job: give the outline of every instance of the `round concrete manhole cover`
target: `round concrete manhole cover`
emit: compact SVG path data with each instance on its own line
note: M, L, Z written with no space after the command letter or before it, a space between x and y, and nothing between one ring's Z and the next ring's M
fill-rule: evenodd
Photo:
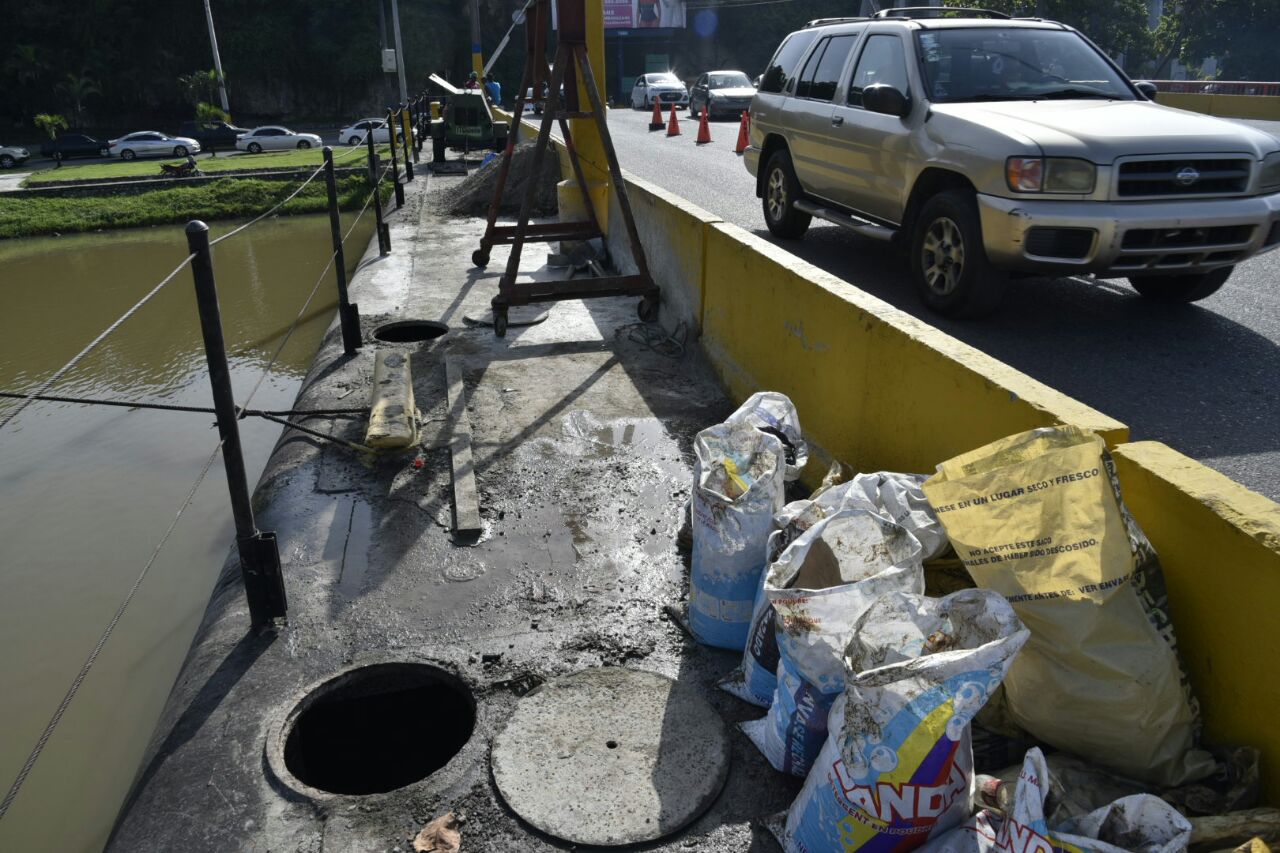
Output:
M536 325L546 320L549 315L549 309L541 308L535 305L513 306L508 309L508 327L519 327ZM493 326L494 322L493 312L490 308L482 311L469 312L464 315L464 321L471 325L486 326Z
M496 785L509 806L530 825L552 836L578 844L600 846L630 845L660 838L688 825L712 804L725 783L731 755L726 726L712 707L690 688L660 675L621 668L590 669L549 682L520 700L505 730L492 743L492 768Z

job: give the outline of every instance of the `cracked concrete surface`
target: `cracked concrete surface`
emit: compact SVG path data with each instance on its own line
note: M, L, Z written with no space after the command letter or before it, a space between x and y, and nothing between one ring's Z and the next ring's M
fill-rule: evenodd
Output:
M787 807L800 782L774 772L733 724L761 713L715 687L739 656L698 646L663 614L663 607L683 600L687 573L675 540L691 484L692 436L733 409L694 345L678 360L659 354L625 334L636 318L636 299L555 302L546 322L495 338L491 328L464 324L463 315L483 313L505 265L506 250L498 246L486 271L469 265L484 222L444 218L435 202L454 177L418 178L403 209L390 215L393 253L366 255L352 286L368 342L355 356L344 357L339 330L330 328L299 399L298 408L345 406L368 400L374 352L370 331L381 322L406 319L440 320L452 329L439 339L410 347L415 397L424 419L419 449L368 463L342 447L286 431L254 495L259 527L278 534L290 605L289 625L263 635L251 634L236 564L226 566L109 850L408 851L415 834L430 820L451 810L462 815L463 850L474 853L571 849L522 823L496 795L488 768L488 749L521 695L550 678L601 665L629 667L667 675L696 690L731 727L731 764L726 788L702 817L675 836L632 849L762 853L778 847L755 820ZM390 660L432 663L462 678L475 694L477 718L473 737L447 766L422 781L386 794L308 798L271 778L263 746L306 689L349 665ZM463 366L484 534L473 544L453 542L443 359L447 352ZM312 418L305 425L359 441L364 420ZM545 246L530 246L521 272L544 276ZM421 737L432 737L430 709L422 709Z

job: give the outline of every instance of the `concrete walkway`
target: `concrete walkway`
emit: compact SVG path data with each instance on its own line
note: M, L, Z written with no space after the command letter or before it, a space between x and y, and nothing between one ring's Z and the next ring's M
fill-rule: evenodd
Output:
M684 600L686 570L675 540L691 482L691 441L696 431L722 419L732 408L691 343L683 358L669 358L630 338L627 327L637 319L635 298L552 303L548 321L495 338L490 328L468 326L462 317L486 309L508 255L499 246L487 271L469 263L484 223L447 219L436 212L440 193L460 177L415 181L404 209L391 216L393 254L367 256L352 288L368 331L384 321L412 319L442 320L452 331L435 341L410 347L416 401L425 418L421 451L364 464L349 451L296 433L285 434L257 490L258 526L278 533L290 604L290 624L273 635L251 636L238 571L229 563L158 730L153 750L108 849L403 851L426 822L451 810L464 814L463 849L471 853L570 849L519 822L495 794L488 768L488 746L523 693L546 679L599 665L626 666L669 675L703 695L732 728L730 781L709 812L680 834L640 849L724 853L778 849L752 820L786 808L801 782L774 772L732 724L762 713L715 688L740 656L699 647L663 614L663 606ZM274 781L264 767L264 745L308 687L353 664L391 660L431 662L461 677L475 694L476 732L454 761L422 782L376 796L302 796ZM485 534L474 546L452 541L444 356L462 365L474 442L475 467ZM347 359L336 329L330 329L300 398L298 408L362 405L369 397L374 345ZM307 425L360 440L363 420L314 418ZM525 253L527 271L537 274L546 250L540 245ZM434 738L433 708L421 708L421 739Z

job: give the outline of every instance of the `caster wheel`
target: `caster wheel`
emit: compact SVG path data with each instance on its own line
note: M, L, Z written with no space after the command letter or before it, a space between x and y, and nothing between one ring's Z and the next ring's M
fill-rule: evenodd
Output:
M508 316L507 312L504 308L503 310L495 310L494 315L494 330L497 337L501 338L505 338L508 326Z
M639 304L637 313L641 322L648 323L654 323L658 318L659 303L657 296L647 296L642 298Z
M490 259L490 253L486 250L482 249L478 249L473 252L472 257L473 264L477 267L486 267Z

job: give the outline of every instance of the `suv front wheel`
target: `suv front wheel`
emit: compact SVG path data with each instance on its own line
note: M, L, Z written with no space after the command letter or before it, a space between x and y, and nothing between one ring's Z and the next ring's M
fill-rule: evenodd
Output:
M766 224L771 233L780 238L794 239L802 237L811 223L811 216L796 209L794 205L800 194L800 187L796 178L789 153L785 150L780 150L771 155L766 165L763 201L763 211Z
M1222 287L1234 270L1233 265L1216 269L1200 274L1137 276L1129 278L1130 283L1142 296L1168 302L1192 302L1207 298Z
M992 312L999 306L1008 277L992 266L985 255L976 201L971 191L949 190L934 196L924 206L916 222L911 247L911 266L917 292L927 307L940 314L955 317L978 317Z

